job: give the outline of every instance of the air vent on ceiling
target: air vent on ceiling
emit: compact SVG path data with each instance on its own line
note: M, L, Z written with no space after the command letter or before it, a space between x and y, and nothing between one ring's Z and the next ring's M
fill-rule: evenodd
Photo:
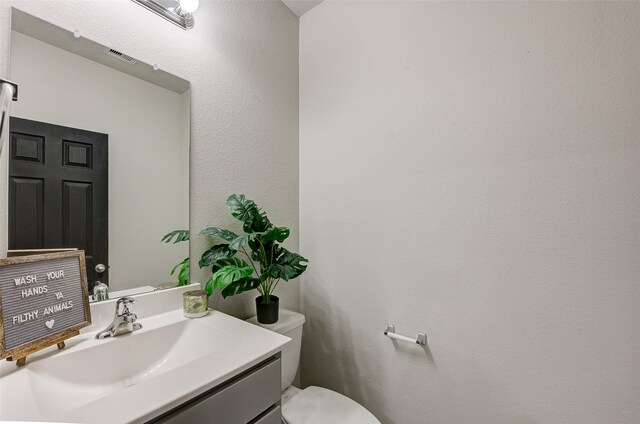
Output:
M132 57L118 51L114 49L108 48L104 49L104 53L108 55L116 58L122 61L131 65L135 65L137 61Z

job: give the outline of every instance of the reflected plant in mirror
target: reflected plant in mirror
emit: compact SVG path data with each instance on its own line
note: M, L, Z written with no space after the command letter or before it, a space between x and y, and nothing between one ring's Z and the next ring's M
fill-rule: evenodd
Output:
M178 286L189 285L190 283L190 259L188 256L172 268L170 275L175 275L177 270ZM163 237L161 241L167 243L172 243L174 244L185 241L189 241L190 237L189 230L174 230Z

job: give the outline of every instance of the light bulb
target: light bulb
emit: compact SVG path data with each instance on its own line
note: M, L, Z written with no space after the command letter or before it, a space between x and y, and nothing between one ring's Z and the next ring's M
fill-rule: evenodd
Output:
M179 2L181 10L187 13L192 13L196 12L199 6L199 0L179 0Z

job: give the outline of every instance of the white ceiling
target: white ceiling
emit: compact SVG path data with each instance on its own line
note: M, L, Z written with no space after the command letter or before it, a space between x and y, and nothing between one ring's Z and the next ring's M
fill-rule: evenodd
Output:
M292 12L298 16L301 16L322 2L324 0L281 0Z
M46 21L16 9L12 13L11 25L13 30L69 52L138 78L180 94L184 93L190 86L190 82L160 69L156 69L136 59L135 65L115 59L105 53L106 46L99 44L84 37L75 38L72 32L54 25ZM119 52L125 54L128 52Z

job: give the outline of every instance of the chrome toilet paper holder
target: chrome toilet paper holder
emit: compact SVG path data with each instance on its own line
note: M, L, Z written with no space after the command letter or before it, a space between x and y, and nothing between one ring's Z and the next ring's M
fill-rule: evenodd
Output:
M394 324L387 324L386 329L383 334L393 339L404 341L417 344L422 346L426 346L427 338L426 333L422 332L419 332L417 338L413 338L402 335L396 333L395 326Z

